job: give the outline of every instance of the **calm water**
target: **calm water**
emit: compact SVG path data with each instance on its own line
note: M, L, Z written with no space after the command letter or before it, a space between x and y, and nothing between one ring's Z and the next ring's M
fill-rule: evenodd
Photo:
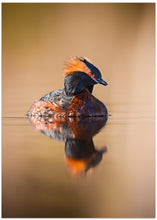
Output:
M154 177L155 173L154 162L155 152L154 115L152 106L142 105L131 106L127 105L108 106L112 111L107 121L104 119L77 121L71 119L66 122L55 122L50 120L37 122L33 127L27 117L7 117L2 119L3 125L3 183L2 187L3 191L3 217L100 217L104 218L109 217L154 217Z
M2 3L2 99L3 103L2 136L2 193L3 217L134 217L155 217L155 133L154 117L155 81L155 3L42 3ZM64 84L64 76L63 72L64 61L72 56L87 56L97 68L101 71L103 78L110 86L96 85L92 94L106 105L111 115L105 124L105 119L96 121L87 120L79 122L71 120L58 122L49 120L36 122L34 118L31 123L25 115L33 102L51 91L63 88Z

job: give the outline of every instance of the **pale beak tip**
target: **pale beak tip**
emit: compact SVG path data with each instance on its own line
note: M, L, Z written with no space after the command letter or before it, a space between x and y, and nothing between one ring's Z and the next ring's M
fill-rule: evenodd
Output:
M100 80L97 80L99 84L101 84L107 86L108 86L108 83L102 79L98 79Z

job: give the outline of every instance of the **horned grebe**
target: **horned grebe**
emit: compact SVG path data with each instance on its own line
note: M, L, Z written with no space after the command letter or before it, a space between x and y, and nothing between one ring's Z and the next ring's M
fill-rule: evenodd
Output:
M102 78L100 71L86 58L80 57L72 57L65 65L64 69L65 75L64 84L64 88L59 90L53 91L47 94L36 101L32 104L28 112L29 117L30 116L40 117L45 116L49 116L57 118L62 117L78 117L83 116L87 117L104 116L108 115L107 109L104 104L93 96L92 93L94 85L97 84L108 85Z

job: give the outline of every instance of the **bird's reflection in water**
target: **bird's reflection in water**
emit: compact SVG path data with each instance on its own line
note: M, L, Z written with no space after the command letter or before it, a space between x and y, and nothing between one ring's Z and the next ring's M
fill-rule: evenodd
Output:
M90 173L93 167L98 165L102 159L103 155L106 151L106 147L100 150L96 150L94 146L93 140L93 136L99 132L101 128L105 126L107 119L107 117L83 118L69 118L63 119L65 118L56 119L49 117L44 117L39 118L33 117L28 117L33 127L40 131L44 134L56 140L65 142L65 162L72 174L83 174Z

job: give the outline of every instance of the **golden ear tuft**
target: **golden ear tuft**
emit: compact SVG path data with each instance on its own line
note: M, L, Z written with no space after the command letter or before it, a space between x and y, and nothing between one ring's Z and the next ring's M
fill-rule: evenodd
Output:
M76 71L80 71L82 72L89 73L91 71L86 65L84 62L85 58L87 61L87 58L81 57L71 57L70 59L65 62L64 68L64 72L65 76L70 74Z

